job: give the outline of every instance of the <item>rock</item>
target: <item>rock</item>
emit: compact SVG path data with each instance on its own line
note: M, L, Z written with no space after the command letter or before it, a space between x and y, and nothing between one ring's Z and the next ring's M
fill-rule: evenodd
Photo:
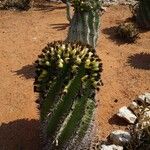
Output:
M134 124L137 118L125 105L124 107L120 108L118 113L116 114L120 117L123 118L129 122L129 123Z
M146 92L148 93L144 93L143 95L138 96L138 99L136 99L142 102L142 103L147 102L145 103L150 104L150 93Z
M101 9L102 11L106 12L107 7L102 6Z
M111 140L113 144L120 145L124 145L130 142L131 138L131 136L129 132L124 131L120 130L115 130L117 131L113 131L109 136L110 141Z
M101 146L100 150L123 150L123 147L122 146L112 145L101 145Z
M140 109L138 104L137 103L133 101L128 108L133 111L136 116L140 113Z

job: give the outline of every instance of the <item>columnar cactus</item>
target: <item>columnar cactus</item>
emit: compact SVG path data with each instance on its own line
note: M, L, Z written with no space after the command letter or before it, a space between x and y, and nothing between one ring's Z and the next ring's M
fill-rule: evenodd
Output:
M39 58L36 62L36 77L35 81L34 86L35 91L40 93L40 98L37 102L39 105L40 113L42 128L42 135L45 146L44 145L44 150L50 149L55 150L63 150L69 149L80 150L78 143L80 143L84 137L91 122L95 106L95 100L94 98L96 90L99 90L99 86L101 83L100 77L101 77L100 73L102 70L102 66L100 60L96 54L95 49L88 45L84 45L79 43L67 43L58 41L56 42L50 43L43 49L43 53L39 56Z
M150 29L150 0L139 0L139 2L136 8L135 13L136 19L139 25L145 28L146 28Z
M71 25L69 31L68 36L65 42L58 41L56 42L50 43L43 49L43 53L39 56L39 58L36 62L36 76L34 84L35 91L40 93L40 98L37 102L40 110L40 117L42 126L43 150L75 150L90 149L91 141L91 135L93 127L92 123L95 106L95 96L96 90L99 90L99 87L102 83L100 79L101 77L102 65L95 51L96 42L98 37L99 24L99 20L100 0L89 0L85 1L81 0L66 0L68 7L68 19L71 19ZM69 13L70 1L73 4L75 12L73 18L69 18L70 14Z
M71 20L71 25L69 31L67 40L73 42L80 42L91 45L92 46L95 48L99 33L99 23L101 4L100 0L72 0L72 4L74 8L74 14L72 19Z

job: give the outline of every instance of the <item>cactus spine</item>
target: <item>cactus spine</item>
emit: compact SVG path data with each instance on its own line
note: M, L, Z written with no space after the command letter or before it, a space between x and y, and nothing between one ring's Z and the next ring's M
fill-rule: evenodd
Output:
M102 71L102 67L99 59L94 50L91 46L78 43L66 43L58 41L49 44L43 49L43 53L39 56L39 58L36 62L36 78L34 83L35 91L40 93L40 101L36 102L39 104L40 113L42 128L42 134L43 140L45 145L43 149L45 150L50 149L57 149L61 150L70 149L79 149L76 144L81 142L87 130L92 119L93 114L95 106L95 102L94 98L96 90L101 83L100 76L100 72Z
M137 22L140 26L145 28L150 29L150 0L139 0L139 2L135 12Z
M81 42L85 44L88 44L94 47L95 49L99 33L99 25L100 19L99 21L100 16L100 12L101 4L100 0L74 0L72 1L74 8L74 12L75 10L73 17L71 21L71 25L69 31L67 41L76 42Z

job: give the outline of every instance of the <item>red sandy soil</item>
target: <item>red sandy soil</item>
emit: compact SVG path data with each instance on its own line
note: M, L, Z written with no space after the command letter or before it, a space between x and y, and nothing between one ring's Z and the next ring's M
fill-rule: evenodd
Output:
M8 11L0 11L0 75L0 124L1 122L0 131L0 150L38 150L40 149L38 112L36 107L35 100L37 99L37 95L33 92L34 70L34 66L33 64L41 50L47 43L56 40L64 40L68 29L68 23L65 17L65 10L64 5L53 5L50 7L43 8L41 7L33 9L26 12ZM150 71L149 64L150 59L149 55L139 54L143 52L146 53L150 52L150 32L141 32L140 37L135 44L126 44L116 39L114 28L117 24L124 21L131 16L131 14L127 6L114 6L107 9L107 10L101 19L101 29L100 38L98 42L97 52L102 60L104 70L102 74L104 85L101 90L97 95L98 103L96 119L100 132L101 132L99 136L104 140L112 130L125 128L125 122L119 119L114 115L121 106L127 105L141 93L150 91Z

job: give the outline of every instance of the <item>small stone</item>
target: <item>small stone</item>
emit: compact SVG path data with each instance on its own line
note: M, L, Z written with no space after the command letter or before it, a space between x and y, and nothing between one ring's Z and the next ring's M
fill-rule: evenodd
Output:
M133 101L129 107L134 110L135 109L136 109L140 106L135 102Z
M33 37L32 40L35 41L37 40L37 37Z
M137 103L133 101L128 108L133 111L135 115L138 115L140 113L140 109L138 104Z
M99 150L123 150L123 147L122 146L118 146L113 144L114 145L101 145L101 149Z
M131 138L131 136L129 132L124 131L120 130L115 130L117 131L113 131L109 136L110 141L111 140L113 144L120 145L124 145L130 142Z
M116 99L113 101L116 103L119 101Z
M137 100L141 101L143 103L147 102L145 103L150 104L150 93L147 92L142 95L138 96L138 99Z
M129 122L129 123L134 124L137 118L125 105L124 107L120 108L118 113L116 114L120 117L123 118Z
M101 7L102 11L106 12L107 7L102 7L104 6Z

